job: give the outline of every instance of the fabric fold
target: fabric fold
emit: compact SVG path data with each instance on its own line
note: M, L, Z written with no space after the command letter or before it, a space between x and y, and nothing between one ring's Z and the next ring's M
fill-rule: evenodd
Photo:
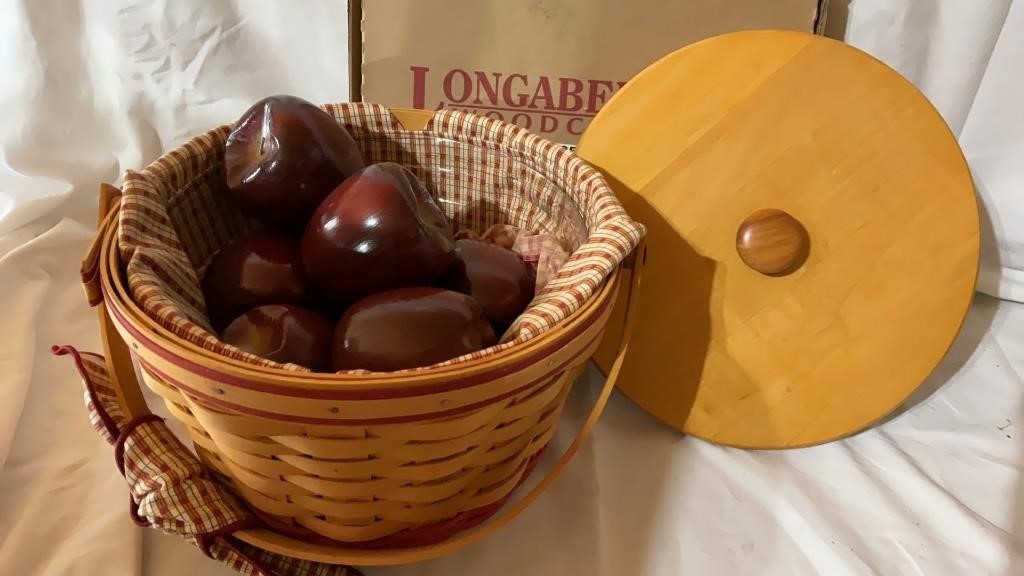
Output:
M120 407L103 356L64 345L51 348L55 355L72 357L83 382L84 400L92 426L114 449L116 464L127 482L131 496L129 511L136 524L179 536L192 543L205 555L217 560L245 576L361 576L361 572L351 567L311 562L274 554L247 544L232 536L238 531L262 526L259 520L236 498L204 469L197 457L177 439L160 417L149 414L128 421Z

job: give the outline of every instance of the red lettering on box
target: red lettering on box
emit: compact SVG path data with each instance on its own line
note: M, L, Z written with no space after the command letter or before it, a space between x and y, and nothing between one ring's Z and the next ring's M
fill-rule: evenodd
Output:
M553 102L550 83L546 76L541 76L535 91L528 107L538 109L537 102L541 98L544 102L541 108L546 109L551 109L553 106Z
M475 90L475 97L473 101L476 104L484 104L485 102L480 99L481 91L488 96L486 103L494 105L498 105L498 88L502 74L498 72L493 72L494 81L493 85L489 83L488 73L480 71L475 71L474 75L476 79Z
M583 132L583 127L585 124L585 118L581 117L574 117L570 118L566 124L566 130L571 134L575 136L580 136Z
M523 92L518 92L513 100L512 89L512 84L513 80L520 80L524 89L528 84L528 79L525 75L516 73L510 75L504 80L502 93L504 102L507 106L515 108L525 106L527 99L527 94Z
M588 80L588 101L587 112L594 114L597 112L614 90L613 82L600 80Z
M472 89L472 85L470 77L466 71L459 69L451 69L445 76L443 80L442 88L446 99L453 103L461 103L468 99L471 94ZM453 92L453 80L456 75L460 75L462 96L456 97Z
M431 70L427 67L417 66L411 66L410 69L413 74L413 83L412 104L413 108L426 109L425 99L426 89L426 74Z
M594 116L615 91L621 88L627 82L566 77L553 78L543 75L531 77L525 74L495 71L452 69L444 73L441 85L442 98L436 103L427 103L428 83L432 68L425 66L409 66L412 77L412 103L415 108L438 110L451 107L499 119L509 118L510 122L527 129L535 129L541 133L552 133L562 129L575 136L581 135L590 117Z
M583 106L583 99L581 95L584 87L583 81L573 78L559 78L559 103L558 108L563 111L572 112L580 110ZM568 104L571 97L573 104Z

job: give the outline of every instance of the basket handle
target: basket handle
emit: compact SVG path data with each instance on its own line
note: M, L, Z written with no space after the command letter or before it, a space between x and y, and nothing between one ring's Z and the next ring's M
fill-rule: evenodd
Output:
M627 351L634 321L642 270L646 261L646 245L642 239L640 243L623 264L623 268L631 270L622 335L618 352L608 373L602 389L590 413L569 447L536 486L508 508L500 511L491 521L479 528L461 535L457 535L444 542L418 550L411 550L409 561L417 561L439 556L459 549L482 539L508 524L534 502L559 476L591 433L614 389Z
M591 433L614 389L627 351L635 315L642 271L646 260L646 244L642 241L622 264L623 270L631 270L622 333L618 351L601 391L590 413L572 442L559 459L539 482L519 500L502 509L487 523L474 529L460 533L440 543L421 547L391 550L386 564L403 564L417 562L439 557L458 550L483 539L508 524L534 502L559 476ZM298 558L332 564L351 564L360 565L366 559L361 550L340 549L314 544L303 544L299 550ZM236 537L259 548L278 553L296 555L295 542L267 530L247 530L236 533Z
M115 224L120 207L121 190L105 183L100 185L99 198L99 222L96 234L88 248L81 266L81 279L90 305L96 308L99 319L100 335L111 386L115 392L122 410L129 421L151 413L144 399L136 373L130 350L113 323L104 303L100 275L103 239L109 228Z
M539 483L506 511L499 512L500 516L479 530L466 536L466 542L459 542L457 537L452 541L453 547L459 547L481 539L507 524L526 509L531 504L552 484L566 467L592 431L605 407L617 382L627 351L632 331L642 270L646 261L646 244L642 241L623 264L623 268L631 268L631 275L626 302L626 307L620 346L614 361L607 375L602 389L590 413L571 444Z

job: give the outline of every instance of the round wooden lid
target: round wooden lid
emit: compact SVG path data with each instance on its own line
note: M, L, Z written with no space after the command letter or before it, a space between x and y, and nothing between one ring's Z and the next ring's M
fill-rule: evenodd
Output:
M978 211L970 174L956 140L936 110L911 84L881 62L839 41L794 32L752 31L719 36L683 48L654 63L621 89L602 109L578 143L578 153L604 173L631 215L648 226L647 257L630 348L618 381L621 391L654 416L687 433L718 443L751 448L779 448L815 444L855 433L892 411L929 375L953 342L972 300L979 260ZM595 359L607 370L612 345L604 344ZM606 333L617 340L621 328L614 321Z

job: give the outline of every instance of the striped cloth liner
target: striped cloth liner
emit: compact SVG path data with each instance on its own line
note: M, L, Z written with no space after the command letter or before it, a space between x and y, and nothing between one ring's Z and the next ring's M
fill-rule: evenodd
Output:
M350 131L368 163L391 161L405 165L427 184L455 229L481 232L496 224L509 224L527 233L547 235L573 251L567 262L554 274L497 345L435 365L449 365L487 356L540 335L579 309L638 244L646 229L628 216L598 171L567 149L508 123L454 110L438 111L423 131L407 131L384 106L364 103L327 104L323 108ZM217 339L209 325L199 281L212 256L229 241L257 225L240 213L224 192L223 148L231 126L221 126L198 136L139 171L126 171L119 218L118 245L132 297L148 315L178 336L214 352L262 366L306 372L304 367L273 362L244 352Z
M104 440L115 447L115 460L125 479L130 493L129 512L136 524L179 536L196 546L207 556L246 576L362 576L362 572L350 566L317 563L272 553L250 545L232 536L239 530L261 527L260 522L225 486L207 474L197 457L180 442L160 418L149 414L129 421L122 412L103 356L88 352L81 352L70 346L54 346L52 352L58 356L71 355L82 381L85 403L91 424Z

